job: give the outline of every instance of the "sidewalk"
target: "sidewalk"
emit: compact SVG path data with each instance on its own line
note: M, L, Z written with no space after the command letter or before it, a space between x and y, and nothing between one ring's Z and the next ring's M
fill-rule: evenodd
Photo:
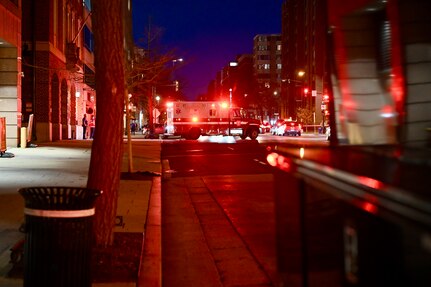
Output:
M0 287L7 287L22 286L22 279L11 279L6 276L12 266L9 262L10 258L10 248L20 239L25 236L17 230L24 221L23 206L23 198L17 193L18 188L33 186L70 186L85 187L87 180L92 141L67 140L50 143L44 143L35 148L9 148L6 153L14 154L13 158L0 158L0 282ZM96 283L92 285L99 287L154 286L160 286L161 282L160 217L160 199L161 177L156 175L161 173L160 155L161 141L138 139L133 146L133 161L134 171L155 173L151 180L121 180L120 185L117 214L122 216L122 225L115 228L115 232L142 232L144 236L144 242L142 250L139 285L135 282L121 282L113 284ZM126 173L128 164L125 152L121 169Z

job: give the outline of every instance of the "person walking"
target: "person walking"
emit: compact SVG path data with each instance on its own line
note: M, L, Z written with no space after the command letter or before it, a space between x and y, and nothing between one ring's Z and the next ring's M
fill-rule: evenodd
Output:
M135 121L136 120L132 120L131 125L131 134L134 135L135 135L137 125Z
M90 131L90 136L89 134L90 139L93 139L94 138L95 126L95 117L93 116L92 115L89 123Z
M86 139L87 128L88 126L88 121L86 117L86 114L84 114L82 119L83 135L83 139Z

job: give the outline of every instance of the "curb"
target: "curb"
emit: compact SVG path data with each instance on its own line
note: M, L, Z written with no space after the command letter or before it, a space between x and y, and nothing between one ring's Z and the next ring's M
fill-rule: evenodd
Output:
M161 177L155 177L152 182L152 186L150 196L145 231L143 247L141 256L142 258L139 269L137 287L150 286L158 287L162 286L162 271L161 252L162 254L161 245Z

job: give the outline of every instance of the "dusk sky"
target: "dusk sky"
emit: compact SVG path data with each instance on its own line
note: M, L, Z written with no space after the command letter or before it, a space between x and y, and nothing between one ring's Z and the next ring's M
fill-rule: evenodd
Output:
M183 66L175 72L177 77L183 80L184 93L188 99L194 99L200 94L206 92L209 83L224 66L235 59L238 54L252 53L254 35L260 34L276 34L281 33L281 8L283 0L186 0L182 1L176 0L133 0L133 26L135 42L145 37L145 32L151 20L151 25L163 29L161 41L167 50L175 50L176 57L185 59Z

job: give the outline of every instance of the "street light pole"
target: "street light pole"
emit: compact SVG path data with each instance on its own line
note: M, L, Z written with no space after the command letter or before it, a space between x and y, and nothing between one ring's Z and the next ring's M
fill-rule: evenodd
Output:
M155 87L153 86L151 86L151 90L149 92L149 99L148 103L149 115L148 114L149 122L148 124L149 128L149 132L150 136L152 136L154 132L153 117L153 99Z
M178 92L179 88L179 83L175 78L175 64L178 62L183 62L184 60L183 58L180 58L172 60L172 74L174 90L174 98L176 98L176 93Z

